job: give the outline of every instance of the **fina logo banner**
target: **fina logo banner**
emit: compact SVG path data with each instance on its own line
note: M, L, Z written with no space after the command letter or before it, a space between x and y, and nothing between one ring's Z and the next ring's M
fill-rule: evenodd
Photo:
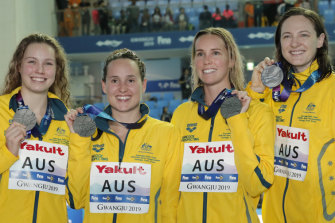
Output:
M165 91L163 92L170 91L180 91L180 84L179 84L177 79L175 80L162 80L148 81L147 84L146 92L156 92Z
M82 36L76 37L58 37L59 41L67 53L84 53L105 52L109 52L121 48L128 48L136 51L141 50L179 49L189 49L192 43L196 31L181 31L175 32L147 33L126 34L114 35ZM256 27L252 28L247 28L231 29L229 30L234 37L239 47L248 46L247 47L267 44L272 46L274 42L275 27ZM329 41L335 41L335 24L326 24L326 28L329 35Z

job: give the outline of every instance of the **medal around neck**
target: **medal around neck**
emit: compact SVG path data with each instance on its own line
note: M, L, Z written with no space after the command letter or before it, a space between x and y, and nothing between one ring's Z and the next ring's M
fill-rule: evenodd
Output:
M278 65L274 64L270 66L266 66L261 74L261 80L266 87L272 88L278 86L282 81L284 76L282 70Z
M240 113L242 108L242 105L240 101L237 96L233 96L233 97L226 98L221 105L221 107L220 111L223 118L227 119L231 117Z
M32 129L33 129L36 124L37 120L35 115L34 112L27 108L20 108L18 109L17 109L15 114L13 118L13 121L17 122L25 126L26 126L26 130L28 131Z
M88 137L93 135L96 130L96 125L92 118L90 116L86 115L78 115L73 124L73 128L76 133L83 137Z

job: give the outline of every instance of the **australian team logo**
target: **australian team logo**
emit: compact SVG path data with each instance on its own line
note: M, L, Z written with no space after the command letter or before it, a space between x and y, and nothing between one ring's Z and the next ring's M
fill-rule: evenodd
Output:
M306 108L307 111L311 112L315 109L316 105L312 103L310 103Z
M147 152L151 151L152 147L152 146L147 143L143 143L145 144L142 144L141 149L142 150Z
M62 136L64 136L66 134L66 130L62 128L58 127L56 131L57 135Z

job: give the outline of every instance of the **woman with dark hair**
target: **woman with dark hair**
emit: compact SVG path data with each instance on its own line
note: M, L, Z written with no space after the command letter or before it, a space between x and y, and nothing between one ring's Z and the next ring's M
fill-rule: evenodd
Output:
M334 166L335 158L335 121L334 117L335 111L335 78L328 52L328 37L321 17L311 10L300 8L292 8L284 14L279 22L275 36L276 51L275 55L277 64L282 69L284 78L280 85L272 88L265 87L261 80L262 71L273 65L274 61L267 58L256 66L253 73L251 82L248 87L248 92L252 97L261 99L271 106L276 118L275 168L274 167L275 177L274 184L265 194L263 202L263 222L319 222L334 222L335 218L334 180L335 170Z
M180 136L172 124L149 117L149 107L140 103L146 88L145 65L135 53L128 49L120 49L112 52L106 59L103 71L102 88L107 97L109 104L101 114L95 120L98 129L93 137L81 137L74 132L73 123L81 109L72 110L65 116L71 131L70 144L69 169L74 170L69 173L69 188L75 192L70 203L72 208L85 208L84 222L90 222L109 223L113 222L124 223L134 222L139 223L176 223L176 212L179 195L178 190L180 166Z
M67 210L65 197L66 189L65 180L67 171L69 130L64 118L69 104L68 73L68 68L64 50L54 38L44 34L31 34L23 39L17 47L9 66L9 70L5 79L5 85L0 98L0 120L1 124L0 147L0 218L2 222L42 223L46 222L67 223Z
M193 92L189 101L182 104L175 110L171 122L182 131L181 141L184 145L182 170L180 188L181 193L177 216L178 222L187 223L258 222L258 217L256 212L257 204L261 193L267 190L273 182L273 168L274 122L273 114L269 106L256 100L252 100L243 92L244 88L243 62L237 46L230 32L222 28L208 28L198 32L193 40L191 61L193 84Z

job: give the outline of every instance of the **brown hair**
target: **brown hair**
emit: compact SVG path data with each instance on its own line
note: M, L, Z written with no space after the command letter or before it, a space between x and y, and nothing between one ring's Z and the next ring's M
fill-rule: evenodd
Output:
M234 61L234 66L231 68L229 68L229 79L233 87L237 90L243 90L245 85L245 78L243 72L243 61L237 46L231 33L227 30L223 28L214 27L210 27L200 31L195 35L192 45L191 67L192 67L193 90L198 87L202 85L201 81L197 75L195 71L194 60L196 51L195 46L197 39L201 36L210 34L215 35L222 39L228 52L229 58L230 61Z
M143 81L145 77L146 69L145 65L137 55L132 51L126 48L122 48L124 49L119 49L112 52L106 59L104 65L103 72L103 76L102 80L105 82L106 82L107 70L107 68L110 62L121 58L129 59L135 61L139 69L140 73L141 80Z
M314 11L298 7L293 7L284 14L281 18L278 24L275 35L275 41L276 49L275 54L276 60L281 62L284 72L286 76L292 66L283 56L282 54L281 41L280 43L281 38L281 34L282 26L285 21L292 16L297 16L301 15L308 19L313 25L316 32L318 38L323 32L325 35L324 42L322 47L318 48L315 57L318 63L320 72L321 74L318 80L319 81L331 75L332 69L330 56L328 54L328 36L324 25L320 16L316 13Z
M33 43L44 43L50 46L54 49L55 53L56 65L56 71L55 80L49 89L49 91L55 94L64 102L66 106L70 106L70 101L69 80L68 82L69 75L67 59L63 49L56 39L48 35L44 34L36 33L37 34L32 34L24 38L19 44L16 49L14 53L11 61L9 65L9 70L5 78L5 85L3 89L2 94L7 94L11 92L16 88L22 85L21 75L20 75L19 71L22 61L25 52L28 46Z

